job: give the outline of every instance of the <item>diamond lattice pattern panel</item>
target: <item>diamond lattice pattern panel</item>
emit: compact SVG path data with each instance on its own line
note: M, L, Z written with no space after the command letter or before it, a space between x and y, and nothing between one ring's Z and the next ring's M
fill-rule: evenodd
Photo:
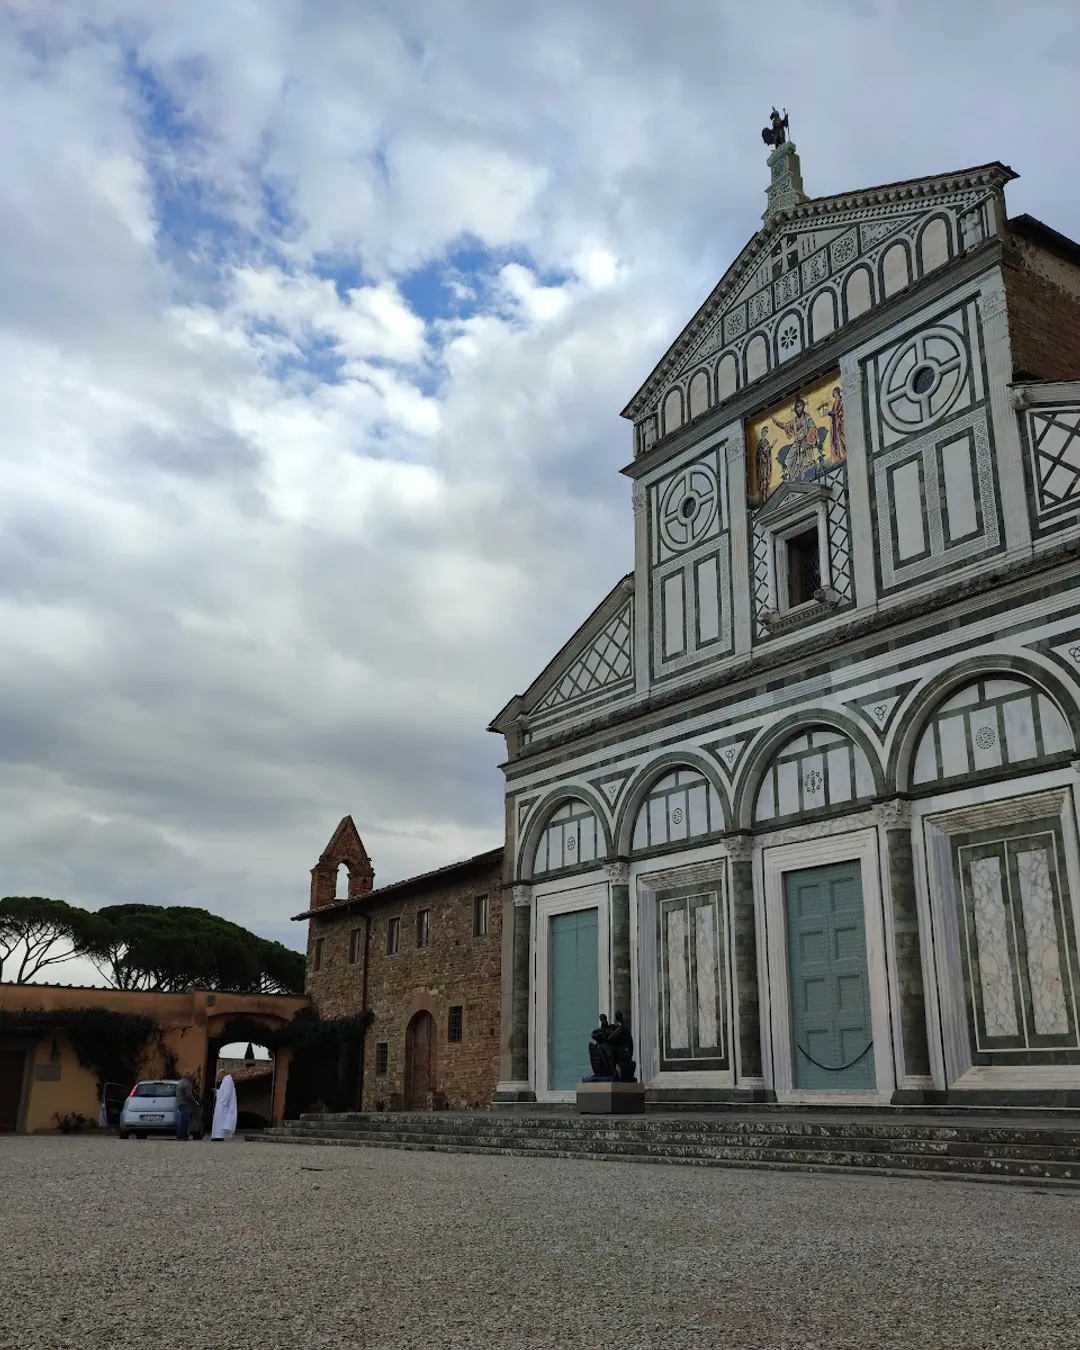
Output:
M536 707L535 712L547 711L584 697L596 691L629 678L633 672L632 649L632 600L628 602L608 624L585 653L576 660L558 682L544 697Z
M1051 409L1031 412L1030 426L1040 514L1056 513L1064 507L1080 507L1080 408Z

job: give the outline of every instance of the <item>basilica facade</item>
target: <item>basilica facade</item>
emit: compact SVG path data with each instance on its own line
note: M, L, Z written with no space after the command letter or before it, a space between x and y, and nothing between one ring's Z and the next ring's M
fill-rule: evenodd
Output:
M1015 174L1001 163L810 200L785 123L777 132L763 224L624 411L632 430L634 565L537 679L491 723L507 741L501 1067L496 1101L569 1101L588 1070L587 1041L600 1011L627 1014L650 1103L1080 1104L1080 858L1077 809L1080 721L1080 247L1029 216L1008 217L1004 190Z

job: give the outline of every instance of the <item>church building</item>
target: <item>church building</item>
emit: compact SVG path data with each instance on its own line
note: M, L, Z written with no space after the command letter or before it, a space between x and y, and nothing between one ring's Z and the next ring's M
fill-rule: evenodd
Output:
M1004 191L1016 174L1001 163L809 199L785 119L773 113L764 222L631 401L634 565L551 662L491 723L507 744L501 1066L496 1102L569 1102L588 1071L587 1041L600 1011L628 1016L648 1103L1080 1105L1080 861L1077 808L1080 731L1080 246L1028 215L1008 216Z

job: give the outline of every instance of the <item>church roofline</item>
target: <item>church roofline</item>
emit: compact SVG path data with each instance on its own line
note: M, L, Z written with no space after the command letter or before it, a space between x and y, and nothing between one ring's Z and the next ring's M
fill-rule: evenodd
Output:
M1062 234L1035 217L1027 214L1023 214L1009 219L1008 226L1010 232L1018 234L1075 263L1080 265L1080 243Z
M620 415L632 421L647 411L652 397L672 375L672 368L687 348L700 340L724 303L744 280L751 260L756 260L767 244L793 222L887 202L915 199L981 185L999 190L1020 175L999 160L946 174L897 181L857 190L810 199L803 203L777 212L745 245L704 302L668 348Z
M580 625L524 691L510 699L489 724L487 730L499 734L505 734L523 712L527 712L563 669L571 664L583 644L583 636L602 626L602 622L619 609L613 602L617 596L621 601L633 592L634 572L629 572L621 578Z
M292 921L304 921L330 914L340 914L405 892L412 888L422 888L432 881L445 881L501 862L505 850L501 845L496 848L372 890L357 896L343 899L334 903L317 907L292 916Z

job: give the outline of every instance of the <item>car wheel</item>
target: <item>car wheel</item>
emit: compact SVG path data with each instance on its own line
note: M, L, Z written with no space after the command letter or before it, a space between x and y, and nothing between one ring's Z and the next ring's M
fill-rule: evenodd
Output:
M135 1138L139 1140L144 1140L148 1137L147 1132L143 1132L135 1131Z
M125 1140L129 1138L129 1131L118 1131L118 1139Z

